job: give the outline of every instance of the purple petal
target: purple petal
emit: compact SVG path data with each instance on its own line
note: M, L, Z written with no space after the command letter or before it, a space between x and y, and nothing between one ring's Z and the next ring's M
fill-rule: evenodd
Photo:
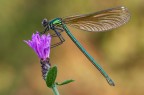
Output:
M32 38L32 40L27 40L29 41L24 40L24 42L28 44L37 54L39 57L39 58L44 59L45 59L49 58L50 52L51 37L50 34L46 34L48 35L44 34L40 36L39 32L36 32L36 34L33 33Z

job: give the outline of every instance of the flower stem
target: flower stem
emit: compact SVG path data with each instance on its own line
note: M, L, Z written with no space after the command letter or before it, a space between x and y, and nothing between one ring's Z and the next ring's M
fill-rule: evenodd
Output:
M58 90L56 86L56 85L55 83L52 87L52 89L54 93L54 95L60 95Z

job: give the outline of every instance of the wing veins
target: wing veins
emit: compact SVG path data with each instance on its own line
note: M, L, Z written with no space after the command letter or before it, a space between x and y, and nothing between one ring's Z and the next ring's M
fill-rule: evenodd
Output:
M122 7L116 7L118 8L114 8L101 11L90 14L82 15L73 16L63 19L63 21L64 23L76 28L81 29L87 31L97 32L104 31L119 27L120 26L126 23L130 18L130 14L127 9L128 8Z

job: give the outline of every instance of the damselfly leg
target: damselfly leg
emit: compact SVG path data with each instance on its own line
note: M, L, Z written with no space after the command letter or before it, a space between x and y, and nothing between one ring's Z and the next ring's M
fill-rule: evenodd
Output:
M64 30L60 28L53 28L53 29L55 33L50 36L54 37L58 37L60 41L61 42L54 43L56 44L51 45L51 48L53 48L62 44L65 40L61 34L61 32L65 31Z

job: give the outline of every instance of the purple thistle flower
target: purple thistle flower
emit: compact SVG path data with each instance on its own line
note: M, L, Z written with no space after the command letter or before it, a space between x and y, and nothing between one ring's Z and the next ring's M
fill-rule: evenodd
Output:
M47 34L40 35L39 31L38 33L37 31L35 35L33 32L32 39L33 40L27 40L29 41L24 40L24 42L26 42L36 53L40 59L41 66L43 79L46 80L47 73L49 70L51 66L50 62L49 64L50 58L49 60L50 50L51 38L50 34L46 35Z
M46 35L47 34L40 35L39 31L38 33L37 31L35 35L33 32L32 39L33 40L27 40L29 41L24 40L24 42L26 42L36 53L41 60L46 60L48 57L49 59L50 51L51 38L50 34Z

